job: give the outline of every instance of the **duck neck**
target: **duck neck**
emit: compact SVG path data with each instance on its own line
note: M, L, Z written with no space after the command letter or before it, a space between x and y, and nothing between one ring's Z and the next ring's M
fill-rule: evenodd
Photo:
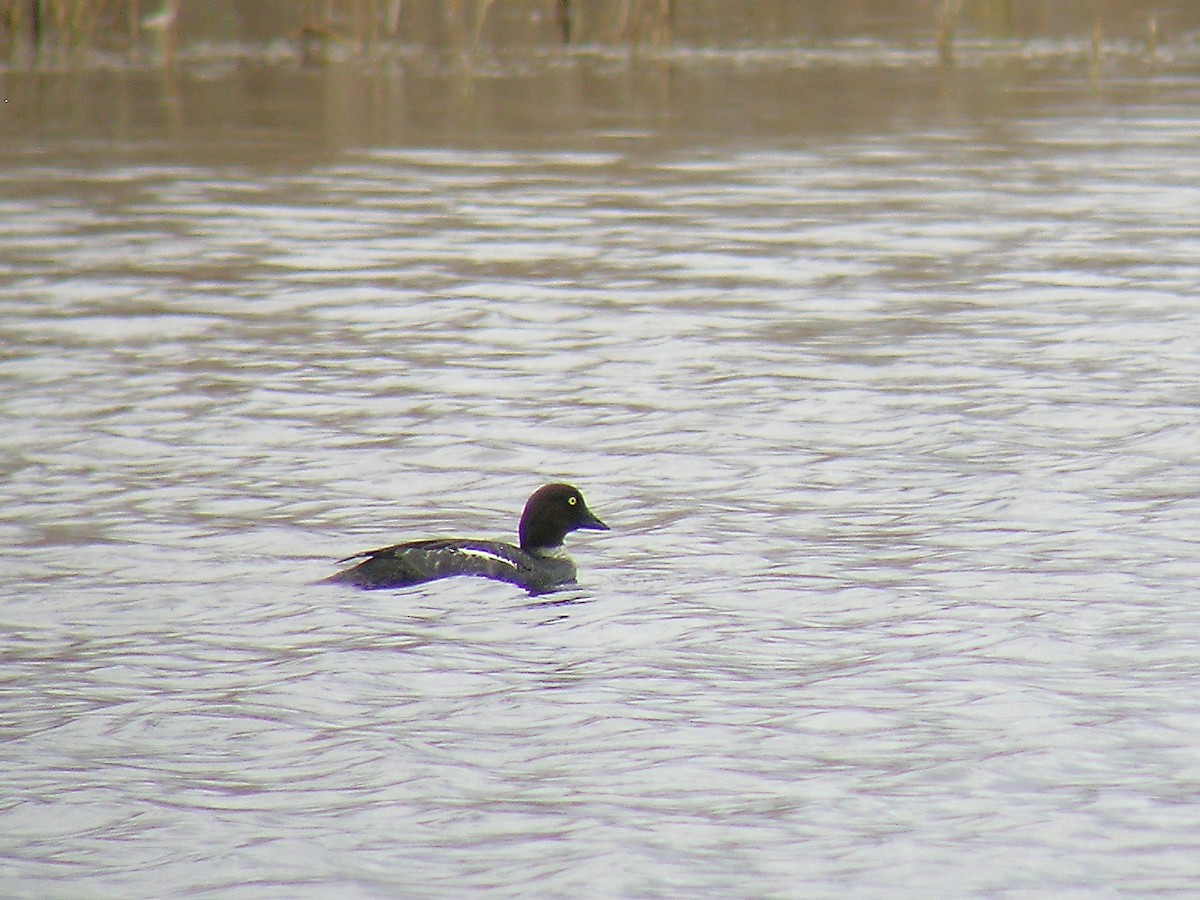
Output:
M549 547L537 547L527 548L527 552L543 558L558 559L570 559L563 544Z

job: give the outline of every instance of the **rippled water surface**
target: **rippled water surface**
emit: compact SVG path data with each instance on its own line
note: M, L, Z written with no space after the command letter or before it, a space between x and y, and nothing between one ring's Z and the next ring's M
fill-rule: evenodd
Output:
M787 896L1187 892L1200 882L1200 409L1200 81L1189 71L1131 71L1105 79L1078 67L1047 68L1004 85L937 72L812 73L813 95L780 89L779 77L698 63L681 85L619 105L551 97L538 128L486 131L409 122L389 138L337 141L243 121L205 143L76 123L9 140L0 156L0 376L3 573L0 595L0 887L6 895L328 895ZM504 585L465 578L380 594L315 584L340 556L389 541L439 534L509 535L528 492L556 478L576 482L612 531L571 536L582 583L546 602Z

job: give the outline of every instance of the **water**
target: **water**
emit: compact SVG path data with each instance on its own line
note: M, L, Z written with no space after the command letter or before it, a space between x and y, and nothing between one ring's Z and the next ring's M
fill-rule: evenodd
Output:
M88 81L44 76L36 105L17 79L7 88L26 116L0 147L3 527L0 883L6 896L331 895L834 896L1189 892L1200 877L1200 608L1197 604L1200 225L1200 82L1188 67L1029 65L940 73L907 62L815 71L707 59L485 78L465 91L455 77L427 96L411 72L387 118L299 115L311 83L221 70L149 95L132 72L119 119L76 118ZM543 480L573 480L613 531L571 536L582 584L547 601L470 578L372 595L312 583L350 552L409 536L511 533L524 497ZM242 94L242 76L267 85L257 113L235 105L227 129L214 129L215 97ZM337 88L375 104L370 82Z

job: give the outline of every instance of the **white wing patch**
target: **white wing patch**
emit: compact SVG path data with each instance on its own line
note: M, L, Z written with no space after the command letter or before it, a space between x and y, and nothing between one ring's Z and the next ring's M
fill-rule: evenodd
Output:
M510 559L485 550L474 548L460 548L456 552L466 555L496 562L516 570L517 566Z

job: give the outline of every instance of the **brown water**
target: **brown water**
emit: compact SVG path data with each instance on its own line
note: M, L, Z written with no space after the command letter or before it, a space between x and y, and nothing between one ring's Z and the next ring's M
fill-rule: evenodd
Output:
M1132 54L1094 68L1070 46L979 58L943 73L921 52L878 46L824 53L675 53L641 62L588 54L469 74L433 65L302 70L289 63L218 59L165 75L152 67L7 73L0 148L0 375L3 577L0 587L0 888L6 896L331 895L836 896L1189 892L1200 878L1200 465L1196 458L1200 360L1200 71L1183 46L1152 65ZM381 542L445 533L505 536L529 490L554 477L575 481L613 531L572 536L581 586L541 604L505 585L466 579L371 595L315 584L340 556Z

